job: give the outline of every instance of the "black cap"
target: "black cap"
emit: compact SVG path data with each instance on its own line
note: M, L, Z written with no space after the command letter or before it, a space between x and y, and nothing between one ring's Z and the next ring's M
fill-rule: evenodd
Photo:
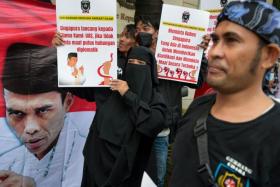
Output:
M12 45L8 48L3 70L2 76L3 88L18 94L35 94L59 90L57 80L57 52L56 48L52 47L52 48L30 44L22 43L18 43Z

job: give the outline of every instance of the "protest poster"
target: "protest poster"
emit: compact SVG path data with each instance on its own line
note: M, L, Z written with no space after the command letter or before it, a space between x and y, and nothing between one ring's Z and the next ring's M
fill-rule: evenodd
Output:
M158 62L158 75L160 79L164 79L195 84L197 83L203 51L198 45L202 40L203 35L205 35L208 27L209 21L209 13L205 11L183 7L171 5L163 4L161 19L156 51L156 58Z
M210 13L210 18L208 30L207 30L209 34L213 32L214 31L216 26L217 20L218 15L219 15L223 8L224 7L230 2L234 0L213 0L209 1L205 0L200 0L199 5L199 9L207 11Z
M58 48L58 86L63 87L107 87L111 78L117 78L117 28L116 24L117 20L116 15L116 1L104 0L81 0L77 1L59 0L56 2L57 24L57 30L61 33L64 40L64 46Z

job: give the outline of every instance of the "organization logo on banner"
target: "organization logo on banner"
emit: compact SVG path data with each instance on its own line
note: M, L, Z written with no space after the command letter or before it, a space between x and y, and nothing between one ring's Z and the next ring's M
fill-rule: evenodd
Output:
M184 11L182 15L182 22L187 23L189 21L190 17L190 13L188 11Z
M89 13L90 7L90 1L88 0L82 0L81 3L81 8L83 12L81 13Z
M220 0L220 3L222 7L225 7L227 5L228 1L229 0Z

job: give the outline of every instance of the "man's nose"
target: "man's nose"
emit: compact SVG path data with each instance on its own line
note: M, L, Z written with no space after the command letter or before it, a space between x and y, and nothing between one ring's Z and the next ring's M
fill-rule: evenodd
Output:
M26 122L26 125L24 130L25 134L32 135L33 135L40 131L40 127L37 121L36 121L32 119L28 119Z
M224 46L222 42L217 42L216 44L212 45L210 49L209 50L209 57L211 58L215 58L213 59L218 58L222 58L224 55Z
M124 38L126 37L122 36L120 37L120 41L124 41Z

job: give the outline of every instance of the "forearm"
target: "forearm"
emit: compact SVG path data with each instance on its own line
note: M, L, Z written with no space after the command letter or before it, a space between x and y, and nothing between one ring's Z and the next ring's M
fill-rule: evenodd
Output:
M163 103L160 95L154 96L152 102L150 102L150 104L143 101L139 99L139 98L136 94L131 91L127 91L123 97L124 101L131 109L131 115L135 125L137 131L141 132L143 134L150 137L155 137L160 131L166 127L165 122L166 105Z

